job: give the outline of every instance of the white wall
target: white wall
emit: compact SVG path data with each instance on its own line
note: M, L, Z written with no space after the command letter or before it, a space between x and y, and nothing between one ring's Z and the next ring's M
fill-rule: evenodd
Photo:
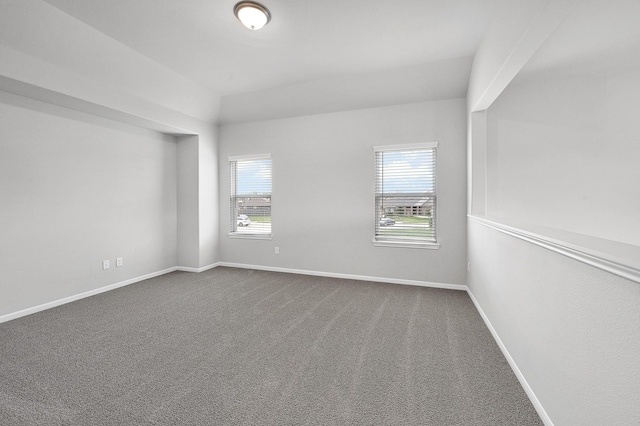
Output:
M488 107L485 134L472 136L469 149L482 154L471 162L472 198L482 201L486 194L486 210L478 210L496 224L514 226L521 231L534 231L542 238L572 247L576 240L606 257L614 256L620 247L637 254L640 243L637 222L640 212L640 174L636 159L640 157L640 134L638 98L640 84L636 49L630 40L637 40L637 1L597 2L581 1L548 37L531 60ZM482 219L470 218L468 225L469 288L524 379L545 421L558 425L640 424L640 374L640 284L483 225ZM541 33L550 27L549 21L539 22L534 15L527 26L522 22L523 32ZM483 76L472 75L472 81L492 83L491 73L501 71L475 68ZM607 37L615 35L627 41L609 46ZM610 25L618 19L629 21L630 25ZM504 52L505 63L518 53ZM475 93L490 93L476 87Z
M221 203L220 210L221 260L225 262L333 273L434 282L448 284L464 284L466 279L465 210L466 184L465 161L466 140L464 99L448 100L241 124L221 126L219 159ZM438 250L373 247L374 203L374 175L373 146L424 142L438 141L438 237L442 247ZM271 153L273 172L273 241L228 239L229 192L228 156ZM280 255L274 255L274 246L280 247Z
M197 188L199 223L198 235L199 239L199 268L207 268L219 262L219 240L220 236L218 232L220 218L218 214L220 202L218 190L219 186L218 177L218 130L217 125L209 125L201 131L198 138L199 142L198 149L198 183Z
M201 134L178 137L177 157L178 215L177 266L192 271L202 270L216 264L218 260L218 245L219 241L218 228L218 177L217 134L205 128Z
M640 284L628 280L470 221L469 226L469 261L471 265L468 284L472 292L555 426L576 425L636 425L640 423L640 361Z
M172 267L176 265L176 145L174 137L115 123L0 92L0 258L2 267L0 289L0 315L11 313ZM107 258L111 261L111 269L103 271L100 263ZM124 257L124 267L115 268L115 257Z
M177 202L178 206L177 219L177 265L183 267L199 268L199 249L200 245L199 228L199 167L198 163L199 151L199 138L195 135L177 137Z
M640 126L635 119L640 113L636 97L640 94L640 69L626 69L620 72L586 73L543 72L515 79L487 111L487 216L517 224L524 229L536 225L638 246L640 242L640 192L639 188ZM471 263L481 269L470 277L470 286L487 311L495 313L492 322L528 376L542 403L557 424L632 424L631 418L640 421L640 410L636 404L640 399L640 364L637 360L640 345L640 285L544 251L485 229L473 229L470 235ZM494 303L488 285L508 303ZM508 259L503 265L495 259Z
M151 130L179 136L180 165L186 168L179 172L180 197L176 208L181 230L177 249L181 266L197 270L216 263L218 255L217 131L215 124L219 109L219 96L211 91L142 55L125 45L42 0L11 1L0 15L0 90L8 96L16 95L44 102L48 111L62 106L67 117L83 116L83 120L96 121L114 120L109 127L124 128L122 122L138 128Z
M205 122L214 119L218 112L219 99L212 91L165 67L54 6L43 0L2 1L0 22L0 75L8 77L113 108L150 119L154 119L177 126L190 126L194 118Z
M640 216L640 166L640 122L636 119L640 114L640 106L637 101L640 95L640 67L615 72L599 73L569 73L558 71L541 72L521 78L516 78L488 110L487 179L487 211L490 216L518 220L524 223L540 225L640 246L640 228L637 221Z
M221 99L220 124L251 122L371 108L402 104L464 97L471 64L472 57L457 58L403 67L397 67L372 72L348 74L320 80L303 82L286 86L226 96Z

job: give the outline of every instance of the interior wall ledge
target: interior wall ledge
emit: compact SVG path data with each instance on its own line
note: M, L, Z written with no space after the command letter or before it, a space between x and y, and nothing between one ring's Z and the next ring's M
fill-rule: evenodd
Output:
M0 92L3 92L35 101L60 107L101 118L149 130L172 135L190 135L197 134L197 132L167 123L167 120L163 121L139 114L117 109L73 96L1 75L0 76ZM169 114L164 107L156 107L156 109L162 110L165 116Z
M635 282L640 284L640 246L579 234L561 230L530 225L519 225L509 224L503 219L477 215L468 215L468 220L547 249Z

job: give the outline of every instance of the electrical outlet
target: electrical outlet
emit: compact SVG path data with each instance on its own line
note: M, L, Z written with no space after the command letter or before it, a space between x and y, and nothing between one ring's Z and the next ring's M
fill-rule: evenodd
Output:
M275 247L275 254L278 255L279 255L280 251L279 252L279 247Z
M116 260L116 267L120 267L123 266L123 259L122 257L118 257Z
M102 263L102 269L105 270L109 269L110 267L110 261L108 260L104 260Z

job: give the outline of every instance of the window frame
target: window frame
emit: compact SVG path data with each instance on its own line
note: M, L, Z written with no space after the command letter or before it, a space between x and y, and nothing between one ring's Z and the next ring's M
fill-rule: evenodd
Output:
M232 186L235 182L237 188L237 162L241 161L270 160L270 172L273 173L273 164L271 154L257 154L255 155L250 155L232 156L228 157L228 161L229 171L228 175L230 180L229 183L230 192L229 197L229 232L228 234L229 238L248 239L271 240L273 235L273 220L271 219L269 233L261 232L243 232L241 233L237 231L237 214L238 216L237 203L233 201L241 194L237 194ZM271 179L271 190L269 194L270 202L271 206L273 191L273 184ZM236 163L235 170L232 164L234 161ZM236 174L232 176L234 169Z
M379 247L393 247L408 248L431 249L440 249L440 244L438 236L437 217L438 204L437 199L437 166L438 142L425 142L421 143L404 144L373 146L374 170L374 226L373 245ZM433 149L434 161L433 160L434 186L432 195L433 199L432 224L436 224L434 231L434 241L422 240L413 240L401 237L396 238L390 237L382 237L376 234L379 228L380 215L378 209L378 198L384 193L378 193L378 153L383 152L421 150Z

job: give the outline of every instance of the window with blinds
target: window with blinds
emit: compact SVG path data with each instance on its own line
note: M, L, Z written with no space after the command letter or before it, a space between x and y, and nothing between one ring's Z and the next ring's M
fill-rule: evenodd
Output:
M375 243L394 245L403 243L409 246L436 245L436 157L437 143L432 143L375 147Z
M262 155L246 157L230 157L230 233L235 236L260 237L267 237L271 235L271 197L272 181L271 177L272 165L270 155Z

